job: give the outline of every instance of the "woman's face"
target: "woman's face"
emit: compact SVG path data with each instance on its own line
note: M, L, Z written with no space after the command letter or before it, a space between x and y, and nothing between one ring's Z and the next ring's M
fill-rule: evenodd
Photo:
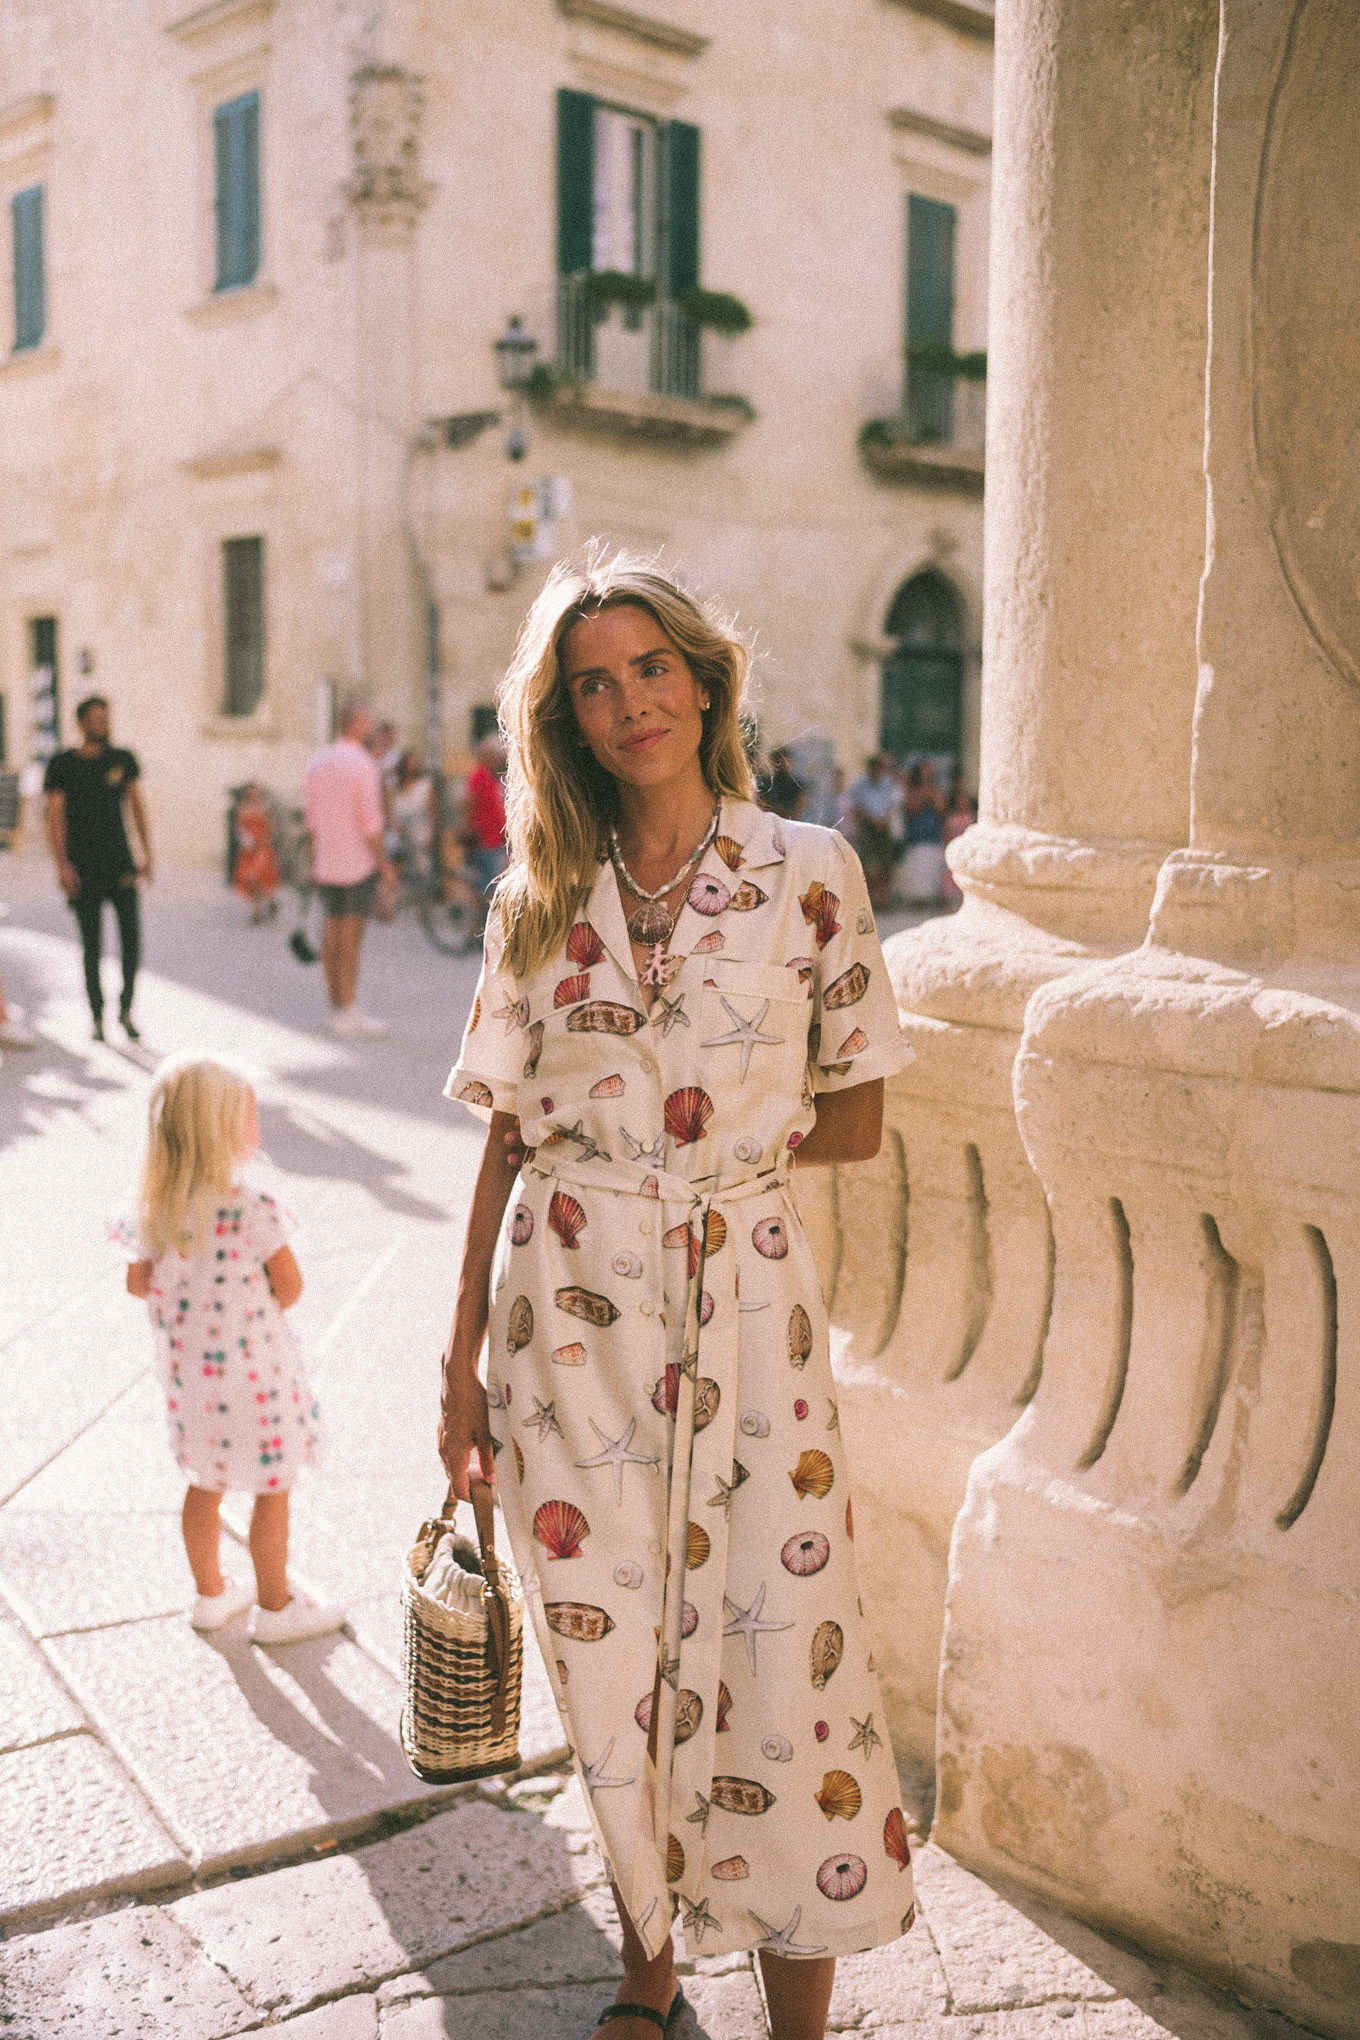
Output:
M577 622L565 635L561 649L562 670L580 731L599 764L620 782L641 788L663 784L683 774L697 759L703 734L702 714L709 701L708 689L696 681L685 658L648 610L623 604Z

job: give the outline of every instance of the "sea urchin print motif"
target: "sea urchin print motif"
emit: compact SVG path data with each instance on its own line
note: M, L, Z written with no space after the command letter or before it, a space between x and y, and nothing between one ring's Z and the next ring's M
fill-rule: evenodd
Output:
M654 1956L677 1915L690 1955L754 1948L796 1957L849 1954L894 1938L910 1916L913 1868L854 1569L851 1465L835 1432L835 1395L816 1263L786 1184L787 1160L815 1124L817 1088L889 1077L908 1060L859 865L841 838L725 801L645 1008L632 958L602 933L620 926L617 874L604 863L552 958L516 979L494 927L476 994L484 1016L447 1088L520 1118L531 1144L495 1247L487 1394L501 1437L501 1504L564 1726L622 1888L638 1894L635 1925ZM639 1796L654 1785L671 1818L655 1832ZM659 1736L654 1777L645 1758L650 1732ZM842 1832L857 1849L827 1854Z

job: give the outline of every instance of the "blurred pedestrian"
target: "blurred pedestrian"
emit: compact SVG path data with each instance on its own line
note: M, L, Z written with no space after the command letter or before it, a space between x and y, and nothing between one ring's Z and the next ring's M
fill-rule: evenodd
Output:
M478 926L468 934L468 950L481 947L485 929L486 910L491 891L507 864L505 799L504 794L505 750L498 733L485 736L476 748L476 762L464 785L462 840L477 892Z
M945 794L936 781L933 763L927 758L913 764L909 771L905 801L906 845L903 874L904 891L909 901L918 904L935 904L941 901L943 882L947 869L944 856L944 828Z
M73 910L81 935L85 981L95 1040L104 1040L101 962L103 905L112 903L119 928L122 981L119 1021L130 1041L140 1037L131 1016L141 943L138 880L152 881L153 863L149 825L139 783L141 767L131 750L112 747L110 709L106 698L92 694L77 704L76 717L82 740L78 746L58 751L49 762L44 779L47 835L60 886ZM134 856L125 823L130 813L141 854Z
M389 1031L384 1023L362 1012L356 1003L361 951L366 921L374 913L379 883L395 886L396 874L386 853L380 771L366 746L375 729L372 711L356 701L344 710L337 738L314 755L306 771L305 813L312 841L312 876L325 908L322 961L331 1008L331 1031L345 1038L379 1038Z
M791 820L798 819L806 804L806 789L793 770L787 750L781 746L770 752L770 772L759 790L763 805L784 819Z
M893 825L900 806L900 792L890 758L878 752L867 759L864 771L849 787L847 797L855 834L855 844L866 876L872 905L876 908L887 907L901 848Z
M974 824L976 817L976 803L968 790L961 771L956 769L952 775L950 792L943 824L943 842L946 847ZM941 886L941 898L954 908L962 904L963 894L946 862L946 866Z
M279 866L275 847L273 813L261 787L252 780L241 789L233 819L233 832L236 846L232 880L234 889L251 903L250 925L273 919L278 910Z
M196 1629L213 1632L254 1603L249 1633L258 1644L277 1644L332 1633L346 1620L343 1607L319 1607L293 1593L287 1577L289 1493L300 1469L314 1460L319 1440L319 1414L307 1383L298 1340L282 1314L301 1296L303 1281L275 1200L240 1183L240 1172L259 1144L256 1096L242 1075L220 1062L185 1055L163 1064L152 1085L137 1224L116 1227L116 1236L132 1253L126 1280L129 1294L147 1300L168 1407L171 1450L190 1482L182 1509L182 1533L197 1592L189 1620ZM249 1538L255 1578L253 1587L224 1576L220 1564L220 1507L223 1494L235 1490L254 1495Z
M435 834L435 791L433 779L414 750L407 749L400 754L388 803L388 848L393 861L403 876L413 873L420 878L429 877Z

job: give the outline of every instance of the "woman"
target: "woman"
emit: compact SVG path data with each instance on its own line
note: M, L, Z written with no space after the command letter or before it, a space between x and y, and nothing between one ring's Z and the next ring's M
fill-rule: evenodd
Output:
M747 654L739 640L658 572L622 556L554 572L530 613L500 697L509 751L510 868L498 889L479 988L448 1092L490 1120L444 1369L440 1453L460 1497L474 1450L487 1477L498 1450L505 1520L619 1906L626 1968L610 2040L645 2040L679 2004L669 1936L675 1910L695 1953L759 1948L776 2040L821 2040L837 1956L894 1939L913 1919L905 1824L857 1593L848 1484L817 1271L787 1188L791 1169L873 1156L879 1146L884 1078L908 1062L858 860L834 832L783 821L755 807L740 725ZM476 1380L490 1297L488 1381Z
M904 891L908 900L916 904L935 904L941 899L943 881L947 871L944 853L944 822L945 796L936 781L932 762L927 758L914 764L908 773L905 800L906 830L906 852L903 868Z
M393 860L400 871L424 878L430 877L435 833L434 782L413 750L405 749L398 759L389 805L388 847Z

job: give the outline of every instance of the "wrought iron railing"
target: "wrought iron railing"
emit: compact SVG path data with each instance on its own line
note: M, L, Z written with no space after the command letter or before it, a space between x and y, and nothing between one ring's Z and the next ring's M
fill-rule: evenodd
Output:
M572 276L559 278L556 311L556 365L566 379L685 398L697 398L702 391L701 329L679 304L663 299L651 305L628 307L606 303L591 295L587 277Z

